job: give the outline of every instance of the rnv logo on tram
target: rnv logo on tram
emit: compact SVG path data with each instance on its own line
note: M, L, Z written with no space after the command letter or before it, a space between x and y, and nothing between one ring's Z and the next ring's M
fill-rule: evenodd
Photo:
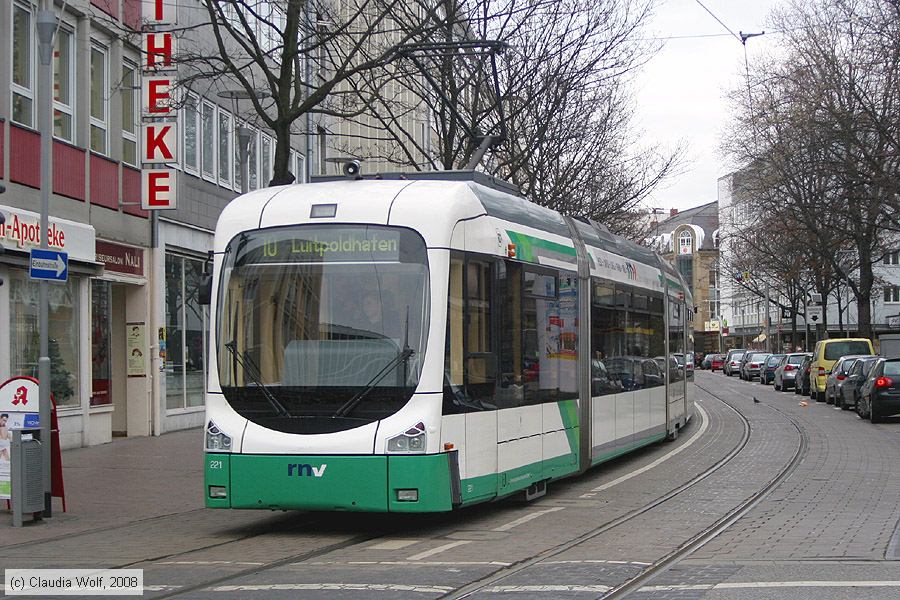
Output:
M288 476L312 476L319 478L323 476L326 470L327 464L323 464L318 467L315 467L309 464L291 463L287 465Z

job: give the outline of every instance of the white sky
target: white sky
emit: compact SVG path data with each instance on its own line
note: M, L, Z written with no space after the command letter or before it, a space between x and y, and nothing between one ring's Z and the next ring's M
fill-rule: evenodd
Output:
M728 121L729 109L725 97L726 91L736 85L745 85L743 46L694 0L662 0L647 31L657 37L726 34L718 37L665 40L662 48L643 69L635 83L636 123L643 131L643 139L648 143L660 144L664 147L675 147L681 140L686 146L686 158L681 172L654 192L649 203L652 207L685 209L716 200L716 179L730 170L718 149L718 137ZM779 4L778 0L699 0L734 32L760 32L767 28L767 16L771 9ZM771 49L778 40L775 33L747 40L747 48L751 62L755 52Z

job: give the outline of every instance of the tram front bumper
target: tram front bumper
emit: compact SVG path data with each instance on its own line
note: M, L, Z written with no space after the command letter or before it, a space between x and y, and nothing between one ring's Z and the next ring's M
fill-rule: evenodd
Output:
M359 456L335 455L261 455L218 453L207 453L205 457L205 502L209 508L382 512L441 512L451 510L459 501L458 471L455 467L456 453L423 455Z

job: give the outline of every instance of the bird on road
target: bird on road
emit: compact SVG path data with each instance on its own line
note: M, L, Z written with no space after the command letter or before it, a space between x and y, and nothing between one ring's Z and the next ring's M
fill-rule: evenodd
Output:
M760 403L760 402L755 396L752 398L754 403Z

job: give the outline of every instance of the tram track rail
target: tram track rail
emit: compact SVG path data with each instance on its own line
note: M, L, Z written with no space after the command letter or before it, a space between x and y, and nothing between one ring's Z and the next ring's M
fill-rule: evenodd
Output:
M521 572L559 555L607 532L628 523L676 497L702 482L734 460L749 443L753 431L749 420L731 403L712 391L698 385L704 391L721 402L738 416L743 426L741 439L728 453L705 470L679 486L640 507L601 525L564 543L505 567L499 569L488 575L440 596L441 600L456 600L466 598L491 586L501 580ZM608 600L623 598L640 588L715 538L748 513L795 471L806 455L809 444L808 436L794 417L770 405L765 405L786 418L798 432L799 440L797 450L789 462L761 488L736 507L718 519L711 525L692 537L668 554L642 569L640 573L607 591L601 598Z

